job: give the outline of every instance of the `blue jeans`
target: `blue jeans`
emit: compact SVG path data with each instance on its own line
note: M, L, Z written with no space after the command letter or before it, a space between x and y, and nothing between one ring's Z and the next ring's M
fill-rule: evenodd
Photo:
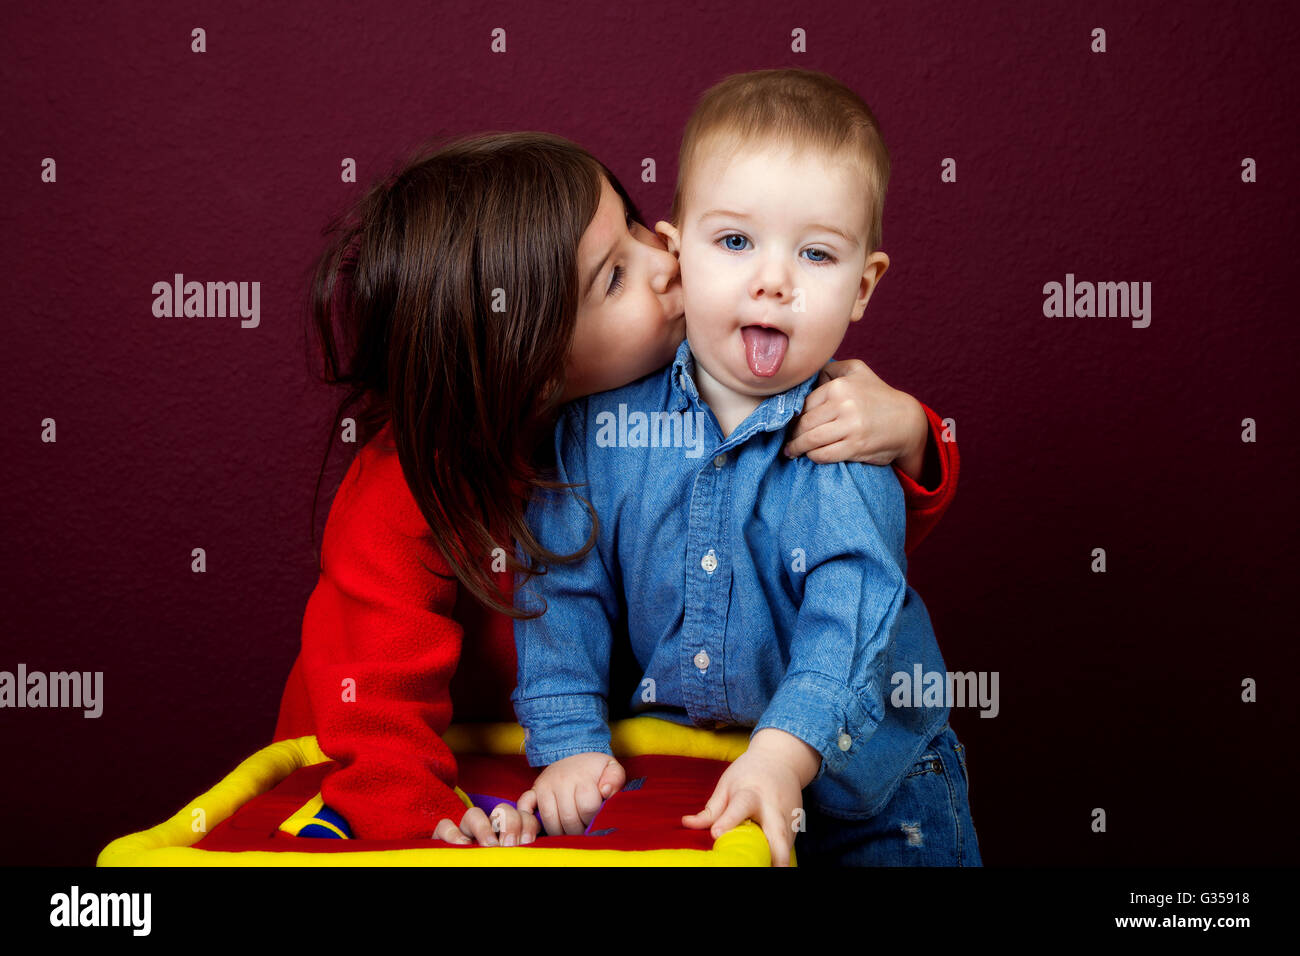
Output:
M820 812L805 799L805 831L797 834L795 846L796 863L801 867L844 866L982 866L978 843L969 808L965 751L951 727L946 724L900 782L896 793L879 813L861 820L840 819Z

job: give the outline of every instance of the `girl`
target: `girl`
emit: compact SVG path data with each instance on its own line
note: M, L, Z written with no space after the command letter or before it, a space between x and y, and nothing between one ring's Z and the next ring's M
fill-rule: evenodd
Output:
M560 137L539 133L507 133L466 138L422 153L365 195L352 214L336 224L314 276L310 310L325 361L325 381L347 387L330 432L331 445L347 410L354 405L361 447L333 501L322 544L320 578L305 611L301 650L285 689L275 739L315 734L321 750L339 764L321 783L322 798L360 838L498 844L483 809L466 809L454 792L457 766L441 735L456 720L514 720L509 698L515 676L513 585L566 558L541 548L522 518L532 489L561 487L546 477L554 423L563 402L630 382L668 364L685 334L677 263L649 230L616 177L588 152ZM909 548L933 526L953 496L958 462L955 444L939 440L939 417L853 361L829 364L786 450L824 461L894 462L909 506ZM530 842L537 822L501 805L501 843ZM518 563L512 541L519 541L528 563Z

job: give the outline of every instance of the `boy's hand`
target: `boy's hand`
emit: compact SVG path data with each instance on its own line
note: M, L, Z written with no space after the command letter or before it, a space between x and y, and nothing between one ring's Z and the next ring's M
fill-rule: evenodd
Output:
M459 827L451 820L445 818L439 822L433 834L434 839L458 845L502 846L507 847L531 843L536 839L539 829L538 821L530 812L526 815L505 802L494 807L490 817L479 807L468 808L462 817Z
M746 752L734 761L723 774L702 813L683 817L683 826L695 829L709 827L714 840L749 817L761 826L770 847L774 866L787 866L795 838L794 811L802 808L802 790L815 776L821 761L820 753L799 738L775 728L764 728L754 735Z
M535 782L533 788L522 794L517 802L520 813L531 816L535 810L539 811L547 834L552 836L565 835L581 835L591 823L605 800L622 788L626 781L626 771L610 754L591 752L564 758L546 767Z
M920 481L930 429L924 410L915 398L888 385L859 359L830 362L819 375L817 386L808 396L791 440L783 449L790 458L807 453L810 460L819 463L851 460L876 465L889 465L897 461L898 468L914 480Z

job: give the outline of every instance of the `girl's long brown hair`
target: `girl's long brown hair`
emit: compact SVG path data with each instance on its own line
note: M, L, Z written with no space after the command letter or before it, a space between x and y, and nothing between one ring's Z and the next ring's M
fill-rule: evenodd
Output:
M566 139L543 132L485 134L426 146L394 174L373 186L353 209L327 226L328 246L316 264L311 284L310 315L324 362L323 382L347 388L330 429L330 449L347 410L355 405L359 448L391 421L398 457L410 491L429 525L436 546L460 582L485 606L519 619L539 616L515 609L509 595L499 593L489 569L493 550L499 547L520 584L545 570L532 563L575 560L595 544L595 515L586 545L574 555L557 555L540 545L523 519L528 496L535 489L571 487L548 479L545 465L563 387L565 361L575 329L579 302L577 248L599 205L604 175L636 218L641 218L618 180L591 154ZM318 476L312 511L313 549L320 484L330 452L328 448ZM518 540L529 562L517 561L512 541Z

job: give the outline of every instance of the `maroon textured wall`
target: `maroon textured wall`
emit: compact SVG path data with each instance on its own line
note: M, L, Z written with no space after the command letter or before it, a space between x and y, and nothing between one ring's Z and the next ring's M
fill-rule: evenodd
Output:
M1291 830L1255 837L1293 787L1295 632L1290 606L1296 549L1295 324L1297 19L1290 4L979 4L748 3L676 13L659 4L394 5L101 3L62 13L7 5L0 16L5 349L10 396L0 417L5 451L0 669L103 671L104 713L0 709L0 863L90 863L109 839L159 822L268 740L314 578L310 502L333 396L310 383L303 344L305 275L327 220L414 145L434 134L541 128L585 144L623 179L650 218L668 213L680 131L698 94L727 73L782 65L826 70L858 90L878 112L895 163L883 227L891 269L842 350L956 421L964 465L956 505L911 562L950 668L1000 673L1000 715L953 714L969 751L973 811L987 863L1279 862L1297 849ZM260 321L154 317L152 285L179 272L191 279L260 282ZM1151 282L1151 322L1043 316L1043 285L1081 280ZM356 158L360 183L340 183L342 158ZM1242 679L1259 680L1259 703L1241 702ZM657 159L658 182L640 183L642 158ZM489 51L492 28L507 30L507 53ZM193 547L207 549L207 573L190 572ZM806 29L807 53L791 52L792 29ZM192 28L206 29L206 53L191 52ZM1257 420L1258 441L1242 442L1242 419ZM1106 53L1091 52L1093 28L1106 29ZM1093 548L1106 549L1107 572L1091 571ZM320 518L344 461L334 457ZM944 158L956 160L957 182L940 181ZM57 422L57 443L41 441L43 419ZM1105 834L1089 827L1096 807L1108 812ZM1244 158L1256 160L1258 182L1242 182ZM42 182L44 158L57 161L57 181Z

